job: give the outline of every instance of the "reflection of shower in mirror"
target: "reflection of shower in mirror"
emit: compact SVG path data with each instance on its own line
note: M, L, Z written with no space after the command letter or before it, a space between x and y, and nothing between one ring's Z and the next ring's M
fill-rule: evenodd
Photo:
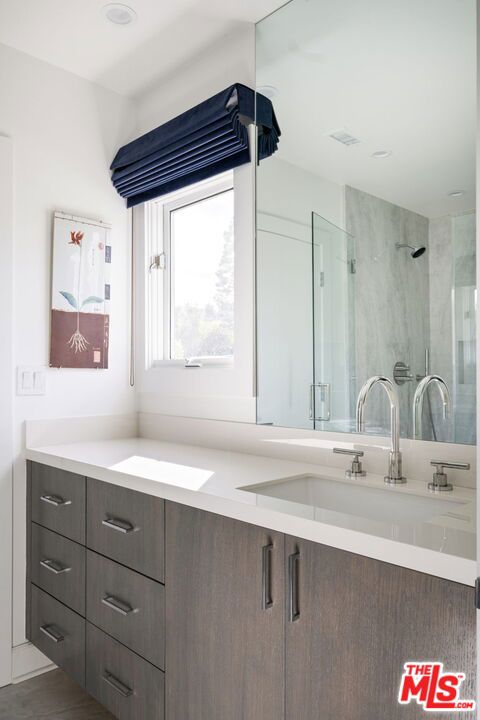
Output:
M402 243L396 243L395 247L398 249L403 248L408 248L412 251L410 254L413 259L416 259L422 256L426 252L426 247L424 246L415 247L411 245Z

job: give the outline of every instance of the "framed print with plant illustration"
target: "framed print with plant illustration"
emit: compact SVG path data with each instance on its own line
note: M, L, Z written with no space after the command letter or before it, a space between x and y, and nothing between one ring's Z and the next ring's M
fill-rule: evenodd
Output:
M53 241L51 321L50 367L65 368L108 368L110 279L111 253L110 236L111 226L105 223L56 212L54 216Z

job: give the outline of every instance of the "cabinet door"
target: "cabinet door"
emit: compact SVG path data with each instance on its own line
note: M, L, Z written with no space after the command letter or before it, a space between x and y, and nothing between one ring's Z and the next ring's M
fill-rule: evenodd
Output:
M285 537L285 548L291 583L287 580L288 598L286 632L286 720L379 720L417 720L423 709L415 703L401 706L396 702L404 663L410 660L442 661L449 670L466 673L467 678L462 686L462 696L467 699L475 698L475 625L474 592L472 588L303 540Z
M166 720L282 720L284 713L284 546L283 535L227 518L173 503L166 503L166 630L167 634L166 679Z

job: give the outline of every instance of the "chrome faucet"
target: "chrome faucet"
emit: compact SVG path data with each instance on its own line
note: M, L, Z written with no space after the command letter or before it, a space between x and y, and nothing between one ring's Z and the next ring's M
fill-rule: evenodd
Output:
M438 387L441 397L443 405L443 420L447 419L451 403L449 389L442 377L433 375L426 375L419 383L415 391L413 403L413 435L415 439L422 439L422 415L424 398L429 385L433 383Z
M373 387L378 384L385 390L390 404L391 420L391 450L389 456L389 462L388 475L384 477L386 484L398 484L405 483L406 479L402 474L402 458L400 450L400 420L399 401L397 392L391 380L383 376L374 376L367 380L360 390L357 402L356 416L357 432L364 432L365 428L364 415L364 410L366 401Z

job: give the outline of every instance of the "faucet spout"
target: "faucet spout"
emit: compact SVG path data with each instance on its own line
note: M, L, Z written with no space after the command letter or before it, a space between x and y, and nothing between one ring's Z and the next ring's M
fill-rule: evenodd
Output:
M360 391L357 402L356 415L357 432L365 432L365 422L364 418L366 401L371 391L376 385L380 385L384 390L387 396L390 407L391 429L391 448L389 456L389 466L388 473L385 477L385 482L389 484L396 484L405 483L406 479L402 474L402 458L400 450L400 414L398 394L391 380L384 376L373 376L365 382Z
M449 414L451 404L450 393L447 384L440 375L426 375L419 383L415 391L413 403L413 434L415 439L422 439L422 416L424 399L427 391L430 384L435 384L438 388L441 397L443 409L443 419L446 420Z

